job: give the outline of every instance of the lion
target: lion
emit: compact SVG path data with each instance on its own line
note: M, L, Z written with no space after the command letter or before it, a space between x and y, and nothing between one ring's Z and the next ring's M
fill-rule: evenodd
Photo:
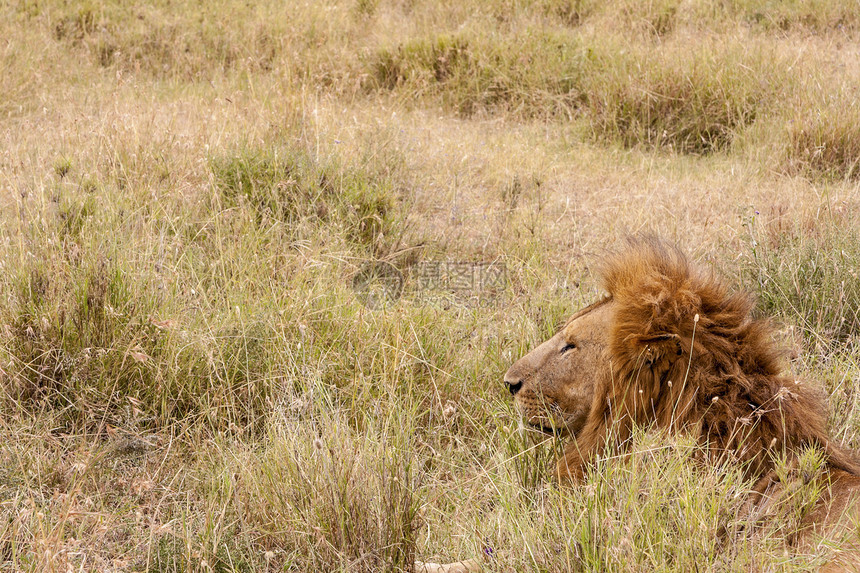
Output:
M774 468L778 456L791 462L803 447L818 447L825 458L827 486L821 500L804 522L804 531L831 531L860 493L860 466L851 452L829 439L824 398L808 383L783 374L782 352L774 340L774 328L768 320L754 316L754 301L748 293L733 292L711 272L694 267L678 249L653 238L637 238L604 261L600 273L607 296L572 315L558 332L512 365L503 379L525 421L535 428L570 437L555 469L560 482L580 483L589 467L604 450L622 451L634 427L652 427L658 431L689 434L701 447L705 463L738 463L752 483L751 503L761 511L782 491ZM852 557L832 567L856 567L860 560Z
M776 459L792 465L803 448L818 448L825 459L823 495L803 521L801 534L785 543L798 547L810 532L826 533L853 526L849 516L859 519L853 503L860 497L860 467L853 453L831 440L827 432L825 398L811 384L783 374L783 353L775 342L775 329L767 319L755 317L753 298L747 293L733 292L715 274L692 266L680 250L655 238L631 238L626 249L608 256L599 269L607 296L573 314L556 334L513 364L503 379L526 423L537 429L569 438L555 470L558 481L576 486L603 451L622 452L635 427L650 427L659 432L689 434L700 446L704 463L737 463L753 486L749 494L750 516L764 521L786 487L777 476ZM416 573L464 573L481 570L482 561L472 559L444 565L416 563ZM860 547L851 546L839 559L824 568L830 571L860 570Z

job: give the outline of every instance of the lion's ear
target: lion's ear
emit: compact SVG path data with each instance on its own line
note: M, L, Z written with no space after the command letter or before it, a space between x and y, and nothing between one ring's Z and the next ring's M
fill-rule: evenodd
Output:
M629 336L627 340L634 348L646 364L652 365L658 361L664 359L672 360L680 356L683 352L680 338L677 334L669 333L657 333L659 334L635 335Z

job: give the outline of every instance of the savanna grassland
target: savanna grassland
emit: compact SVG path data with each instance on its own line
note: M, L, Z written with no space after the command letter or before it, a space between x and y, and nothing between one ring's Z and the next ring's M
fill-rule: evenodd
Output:
M559 489L550 477L559 443L523 430L501 380L510 363L553 332L566 315L601 295L592 264L631 233L657 232L759 299L762 310L777 317L790 371L814 381L830 394L832 434L860 449L860 195L860 4L855 0L665 0L600 2L596 0L357 0L312 2L159 0L144 6L128 1L10 0L0 10L0 571L409 571L414 559L443 561L492 554L486 566L497 571L810 571L839 552L846 539L825 539L807 551L786 551L784 542L820 493L785 467L786 481L798 489L763 528L740 517L748 484L737 469L694 465L695 445L640 432L631 457L603 459L584 487ZM504 269L504 282L462 289L426 272L466 262L455 269ZM802 473L819 471L821 458L812 450L802 458Z

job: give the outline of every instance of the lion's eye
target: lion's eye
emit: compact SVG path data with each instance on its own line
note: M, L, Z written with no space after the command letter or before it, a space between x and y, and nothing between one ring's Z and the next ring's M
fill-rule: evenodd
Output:
M560 353L563 354L570 350L576 349L576 345L573 343L568 343L561 349Z

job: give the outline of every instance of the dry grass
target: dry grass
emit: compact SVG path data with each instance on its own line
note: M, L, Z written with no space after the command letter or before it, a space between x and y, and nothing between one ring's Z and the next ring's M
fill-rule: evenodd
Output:
M12 2L0 5L0 70L4 79L0 136L0 571L405 571L414 558L445 560L492 553L497 570L809 571L838 551L838 541L824 541L807 554L785 554L782 543L817 493L817 480L801 483L787 470L783 480L797 501L778 506L780 529L753 527L741 512L747 485L735 469L697 467L694 445L641 432L631 457L601 461L584 488L558 489L548 478L560 443L522 431L500 379L509 364L546 336L573 310L599 296L590 263L631 231L656 230L757 293L766 312L777 315L799 352L788 368L821 381L832 396L833 433L857 448L858 239L856 65L857 4L844 2L784 3L554 0L428 3L377 1L251 4L223 0L213 3ZM505 265L503 287L423 290L427 267L441 261ZM368 270L384 269L378 291L364 292ZM816 474L820 461L812 450L802 456L807 475Z
M784 163L788 172L807 176L833 180L845 179L854 180L860 178L860 148L857 143L860 138L858 130L860 111L854 95L837 94L822 94L822 103L813 113L799 112L790 120L790 126L787 131L787 142Z

